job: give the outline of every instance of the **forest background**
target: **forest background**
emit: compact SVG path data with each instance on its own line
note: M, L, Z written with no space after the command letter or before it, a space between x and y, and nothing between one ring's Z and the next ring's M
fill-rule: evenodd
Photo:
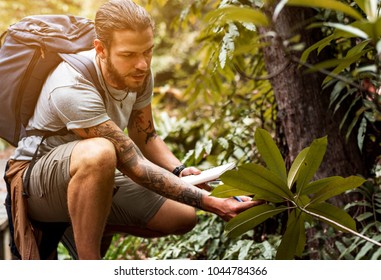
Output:
M327 136L326 152L311 155L312 159L321 164L312 178L317 181L332 176L358 175L366 179L365 183L350 189L342 188L329 202L345 212L356 222L356 231L376 242L371 242L351 233L337 229L333 223L323 223L318 219L297 220L303 224L296 237L304 237L305 242L294 241L296 249L286 258L311 259L381 259L381 248L375 244L381 240L380 135L380 80L381 30L380 3L375 0L266 1L254 0L188 0L144 0L136 2L147 8L157 22L153 66L155 81L153 105L157 130L178 157L187 165L195 165L203 169L232 161L239 165L268 163L258 148L256 132L260 127L269 132L280 152L287 170L291 170L300 153L317 139ZM199 222L195 229L186 235L152 239L116 235L105 259L275 259L289 228L293 228L289 211L274 215L233 237L226 234L226 224L215 216L198 210ZM83 16L93 19L96 9L105 1L101 0L0 0L0 30L5 31L9 25L28 15L65 13ZM60 258L70 258L64 248L60 245ZM0 151L9 148L5 142L0 142ZM331 219L343 220L346 216L341 214ZM322 216L330 214L322 210Z

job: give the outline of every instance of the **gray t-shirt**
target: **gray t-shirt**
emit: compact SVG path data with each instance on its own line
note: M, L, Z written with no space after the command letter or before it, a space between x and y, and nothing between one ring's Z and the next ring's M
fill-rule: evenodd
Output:
M27 130L31 130L36 129L40 130L57 131L65 127L69 130L73 129L93 127L111 119L123 130L127 127L132 110L140 109L150 104L153 90L153 80L152 75L149 76L144 91L139 93L133 92L129 92L126 98L122 101L117 101L111 98L108 93L102 76L95 59L95 50L80 53L92 59L96 67L98 78L105 91L105 101L95 87L73 68L65 62L60 63L56 69L52 71L45 82L38 100L34 113L27 126ZM12 158L19 160L30 160L41 140L41 136L31 136L23 138L19 141L18 146ZM40 155L45 153L57 146L80 138L73 134L69 134L64 136L52 136L45 140L40 149ZM117 90L108 86L108 91L112 94L115 99L122 100L126 95L126 90Z

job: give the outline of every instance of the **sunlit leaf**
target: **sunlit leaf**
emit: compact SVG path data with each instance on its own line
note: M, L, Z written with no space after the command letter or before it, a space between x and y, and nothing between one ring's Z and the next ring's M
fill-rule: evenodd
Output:
M368 20L374 21L377 17L377 0L355 0L356 3L367 16Z
M258 128L255 134L255 142L258 150L266 164L268 169L269 169L278 175L282 179L286 182L287 178L287 173L285 165L284 160L278 148L272 138L270 134L264 129Z
M232 219L226 224L225 229L226 232L229 237L237 237L251 229L260 224L269 218L273 216L283 212L288 209L286 206L281 206L276 208L275 206L268 204L264 204L257 206L253 207L241 213Z
M232 6L225 6L225 7L214 10L206 15L205 20L207 22L213 22L218 21L220 25L231 22L238 22L251 23L257 26L267 26L269 23L268 19L266 15L260 11L252 8Z
M353 17L354 19L361 20L362 18L361 14L354 9L350 6L349 5L339 1L333 0L307 0L309 1L303 0L288 0L287 5L306 7L318 8L334 10L340 12L342 12L348 15Z
M369 38L369 34L368 34L362 30L354 26L337 23L330 22L329 22L322 23L323 26L330 27L341 30L352 35L354 35L357 37L364 38L362 39L367 39Z
M334 222L328 222L327 220L321 220L324 222L329 224L335 228L339 230L344 232L348 232L348 231L334 223L332 223L335 222L348 228L355 231L356 229L356 223L355 221L348 213L341 209L333 205L323 202L319 203L310 204L306 209L307 210L321 216L322 216Z

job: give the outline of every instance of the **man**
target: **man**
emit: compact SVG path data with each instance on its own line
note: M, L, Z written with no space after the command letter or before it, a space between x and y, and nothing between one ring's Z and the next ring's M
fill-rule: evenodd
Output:
M184 182L177 177L200 173L195 167L184 168L155 131L150 103L153 85L150 67L154 44L154 23L145 10L129 0L110 0L97 11L95 22L97 37L94 42L94 50L81 53L94 61L100 82L106 93L104 101L97 89L66 63L61 63L49 76L44 85L33 116L30 120L27 129L39 129L55 131L65 127L73 133L62 136L52 136L46 139L39 148L39 159L31 171L27 214L33 220L43 222L70 222L73 228L76 250L80 259L101 259L100 246L103 233L108 230L123 232L139 236L150 237L184 233L192 229L197 221L194 207L217 214L226 221L238 213L257 204L248 198L239 203L233 199L221 199L209 196L208 192ZM41 140L40 136L29 136L21 140L12 160L29 160ZM128 135L123 132L127 127Z

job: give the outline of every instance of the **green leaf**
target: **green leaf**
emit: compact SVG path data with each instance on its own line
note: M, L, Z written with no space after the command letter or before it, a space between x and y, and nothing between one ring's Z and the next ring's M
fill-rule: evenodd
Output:
M276 208L275 206L268 204L264 204L257 206L253 207L241 213L232 219L226 224L225 229L226 232L229 237L237 237L251 229L260 224L269 218L273 216L283 212L288 209L286 206L281 206Z
M338 81L335 85L330 95L330 102L329 107L331 108L332 106L339 97L343 89L344 89L348 86L347 85L346 83L342 81Z
M324 85L332 79L331 75L337 75L351 65L351 64L356 63L357 63L362 56L368 52L368 50L365 50L360 53L357 53L357 54L350 57L347 57L343 59L339 59L338 61L339 63L335 69L333 70L332 71L330 76L327 76L323 82ZM315 66L318 68L319 68L317 65ZM325 62L321 63L324 64L324 63Z
M377 0L355 0L356 3L360 8L367 16L368 19L371 20L377 18Z
M314 193L316 193L325 188L330 184L335 181L337 180L341 180L344 178L340 176L332 176L330 177L329 177L317 180L309 183L300 193L300 195L310 195Z
M225 7L214 10L206 15L205 21L209 23L218 21L221 24L223 24L236 21L236 22L247 23L251 23L257 26L268 26L269 21L266 15L260 11L252 8L232 6L225 6Z
M342 12L348 15L353 17L355 19L360 20L363 18L361 14L347 4L343 3L339 1L331 0L307 0L309 1L303 0L286 0L287 4L288 5L297 6L308 7L317 8L328 9L337 11Z
M306 241L305 226L304 227L305 219L305 214L301 212L297 208L291 212L288 219L287 226L286 230L282 238L281 244L279 245L276 256L276 260L289 260L294 259L295 256L301 256L302 252L303 252Z
M365 138L367 129L367 121L365 116L364 116L361 121L358 129L357 138L357 143L360 150L361 151L362 151Z
M226 198L236 196L245 196L254 195L254 193L241 190L225 184L218 186L211 192L211 195L217 197L222 198Z
M285 165L284 160L278 148L269 133L265 129L257 128L255 135L255 142L258 150L266 164L268 169L269 169L279 176L282 179L286 182L287 180L287 173Z
M311 204L316 203L322 202L332 197L340 194L348 190L354 189L355 188L363 184L366 180L360 177L356 176L351 176L349 177L336 180L335 180L330 183L323 188L314 195L311 200Z
M323 138L316 139L312 142L305 158L299 168L296 189L299 194L303 189L311 180L315 174L319 167L322 161L326 151L327 145L327 137L321 137Z
M308 48L304 51L303 52L300 59L302 63L303 62L306 62L308 57L313 50L318 49L318 53L327 46L330 45L331 41L336 40L337 38L336 33L334 33L329 36L328 36L317 42Z
M351 36L359 37L363 39L367 39L370 37L368 33L359 28L352 25L348 25L337 23L330 22L329 22L322 23L323 26L330 27L343 31Z
M293 185L296 181L300 168L300 167L303 163L306 157L309 150L309 147L308 147L304 149L297 155L297 156L292 164L288 174L288 182L287 184L289 189L291 189Z
M272 202L283 202L281 201L292 199L293 195L284 182L275 174L261 165L252 163L248 163L238 167L238 170L230 170L221 175L221 179L224 183L239 189L249 192L255 193L259 199L260 198L265 199Z
M341 209L333 205L329 204L325 202L320 202L322 203L315 204L311 204L305 209L307 210L321 216L323 216L328 219L340 224L352 230L356 231L356 223L355 221L348 213ZM344 232L348 232L348 231L339 226L334 223L329 222L325 220L321 220L324 222L329 224L335 228L339 230Z

